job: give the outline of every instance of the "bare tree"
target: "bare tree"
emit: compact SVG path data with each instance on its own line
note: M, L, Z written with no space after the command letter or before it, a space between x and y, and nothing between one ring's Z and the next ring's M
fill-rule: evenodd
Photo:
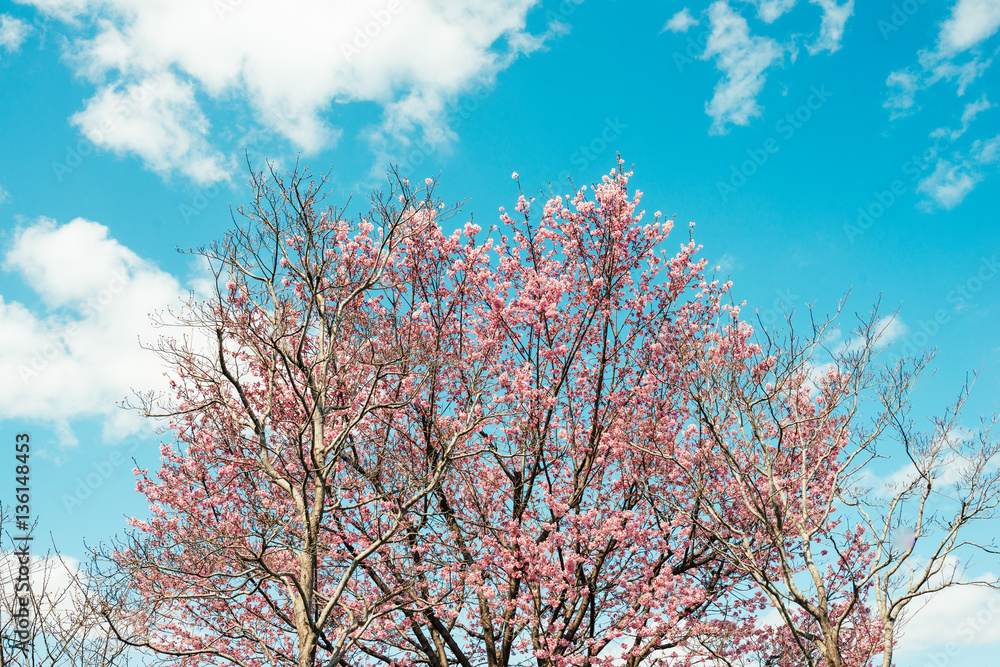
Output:
M0 665L15 667L92 667L96 665L116 665L122 667L138 663L128 646L118 641L98 610L89 605L97 584L80 571L77 561L63 556L54 548L41 555L25 555L21 535L12 535L9 508L0 507L0 543L4 544L0 563Z
M874 582L874 595L879 615L884 625L882 665L888 667L892 664L894 642L905 621L910 603L953 586L982 586L1000 588L1000 581L964 580L963 575L976 553L998 554L996 540L980 541L970 535L970 528L1000 516L1000 441L995 437L996 416L982 420L976 431L965 430L960 419L974 382L974 378L963 386L954 405L940 417L933 419L929 431L922 430L908 416L911 407L901 404L892 413L891 431L912 466L882 488L864 488L862 478L856 488L843 490L843 501L859 510L874 550L868 580Z
M996 517L1000 494L995 417L974 434L962 430L959 418L971 385L964 386L955 405L924 434L911 417L910 394L917 376L929 365L930 355L881 364L887 318L879 318L877 308L853 330L853 338L834 347L827 345L838 316L819 323L811 320L807 336L796 336L789 317L787 337L779 338L763 330L755 338L760 347L729 345L730 354L749 354L761 370L754 376L720 373L732 364L699 364L690 377L706 454L685 465L689 483L700 490L702 515L693 518L732 563L747 570L767 603L780 614L784 627L765 632L756 652L746 655L742 664L827 666L867 665L878 656L885 667L890 666L906 608L915 600L958 584L996 586L996 582L962 580L957 558L968 559L976 552L996 554L996 545L978 542L971 536L971 525ZM872 484L871 468L876 459L899 460L902 455L912 468L891 485ZM720 663L735 664L719 650L715 652ZM744 522L725 521L742 512Z

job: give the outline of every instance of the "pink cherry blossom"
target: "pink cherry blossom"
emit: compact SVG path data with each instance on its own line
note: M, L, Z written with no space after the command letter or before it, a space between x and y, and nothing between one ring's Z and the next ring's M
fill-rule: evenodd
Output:
M137 487L152 503L149 521L134 521L131 540L113 555L134 604L120 608L120 621L137 632L135 641L189 665L437 665L509 667L531 657L541 667L713 664L776 650L780 665L804 665L787 623L821 636L826 631L806 612L771 627L759 621L771 599L756 583L782 558L803 563L802 526L833 532L838 526L825 512L844 445L844 423L832 408L848 387L840 375L828 375L812 393L804 376L784 378L750 429L725 400L730 387L762 387L774 366L729 298L729 283L707 282L701 248L685 235L676 254L666 253L672 221L642 222L641 194L628 190L632 173L620 164L598 183L535 208L523 196L486 239L472 221L445 231L435 202L426 202L401 180L376 203L380 234L346 216L315 226L321 193L299 174L282 187L298 195L268 200L269 184L257 182L253 235L234 230L208 258L240 274L241 293L230 288L216 303L194 304L184 318L214 341L210 354L176 343L162 350L179 377L162 467L155 477L140 470ZM847 657L839 664L860 667L878 653L879 624L866 606L844 602L830 613L849 622L835 642ZM839 595L870 556L864 540L856 536L822 579ZM804 486L813 502L796 505L789 493Z

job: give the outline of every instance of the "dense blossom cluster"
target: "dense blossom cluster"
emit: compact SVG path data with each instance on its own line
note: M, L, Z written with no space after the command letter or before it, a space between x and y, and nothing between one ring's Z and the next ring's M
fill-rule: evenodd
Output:
M764 355L728 297L729 284L710 279L693 239L672 256L663 249L674 222L657 214L648 222L621 164L592 189L550 198L533 220L533 199L520 196L513 216L503 212L492 236L471 222L447 234L437 202L403 183L372 216L352 223L306 198L287 218L259 216L214 253L221 271L219 299L198 312L214 348L173 347L177 400L172 426L176 442L163 448L163 465L155 478L140 470L139 488L152 502L152 517L135 523L134 541L115 555L141 604L128 620L133 635L185 665L361 665L461 667L740 664L754 655L775 665L865 665L881 650L879 626L851 588L869 553L860 533L819 572L823 609L832 609L833 632L805 594L797 616L768 626L760 619L774 600L762 581L788 571L808 575L805 555L826 532L841 530L832 509L833 484L849 431L835 409L851 384L833 372L818 381L801 374L774 386L774 358ZM787 629L793 625L816 638L808 648ZM751 402L734 410L734 396Z

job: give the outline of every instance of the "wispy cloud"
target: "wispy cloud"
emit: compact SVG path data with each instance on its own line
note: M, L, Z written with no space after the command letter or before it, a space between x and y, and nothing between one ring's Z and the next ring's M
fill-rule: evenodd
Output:
M890 121L911 114L915 109L915 95L920 86L920 82L917 76L908 71L897 71L892 73L887 77L886 84L891 93L882 106L890 111Z
M937 207L948 210L957 207L985 176L983 167L1000 161L1000 136L985 141L980 139L973 142L966 156L960 151L954 151L950 160L939 156L932 173L919 181L917 191L927 196L920 206L929 210ZM963 111L958 128L941 127L931 132L930 137L945 137L951 142L955 142L969 130L971 124L981 112L995 107L984 93L980 98L966 105Z
M711 133L724 134L730 125L748 125L751 119L762 114L756 98L763 89L768 68L782 59L783 50L774 40L764 37L751 35L746 20L732 9L725 0L718 0L709 7L710 33L703 58L713 58L724 78L716 85L712 99L706 103L706 111L713 120Z
M765 87L769 70L776 64L785 64L784 54L789 53L791 62L795 63L802 39L811 40L805 45L810 55L839 50L847 21L853 14L853 0L847 0L841 4L834 0L808 0L820 8L822 17L816 33L803 35L799 32L777 35L757 34L758 28L774 33L778 20L796 7L797 0L750 0L758 19L767 25L761 26L759 22L752 33L747 20L741 12L746 5L725 0L714 0L704 14L710 27L700 58L713 61L722 77L715 86L712 97L705 105L706 112L712 120L709 134L726 134L732 126L747 126L764 112L758 100ZM699 23L686 7L667 20L661 32L683 33Z
M892 119L907 115L918 109L914 99L917 93L942 81L955 81L957 95L962 96L971 84L977 80L992 65L992 58L983 56L979 51L986 41L995 35L1000 27L1000 0L956 0L947 18L939 25L935 48L922 50L917 54L918 66L891 73L887 80L890 93L885 106L889 110Z
M831 339L830 343L834 344L833 348L834 354L846 354L862 349L868 344L872 344L877 349L882 349L906 335L909 329L898 315L888 315L879 319L875 324L872 330L874 337L870 342L859 336L853 336L837 343L835 339ZM841 335L838 330L837 337Z
M0 14L0 48L8 52L13 53L18 51L31 31L31 26L21 20L6 14Z
M716 263L716 269L725 273L730 273L735 269L741 269L742 265L733 254L727 252L722 255Z
M986 140L977 140L973 143L971 152L973 160L980 164L993 164L1000 161L1000 134L990 139Z
M835 0L809 0L814 4L819 6L823 13L819 37L807 47L811 55L824 51L833 52L839 51L847 21L853 14L854 0L848 0L842 4L838 4Z
M931 137L943 136L947 136L951 141L955 141L967 132L972 121L982 112L995 106L995 105L988 101L985 92L980 98L973 102L967 104L964 109L960 120L961 126L956 129L942 127L937 129L931 133Z
M661 32L669 31L679 33L685 32L700 22L692 16L688 8L685 7L670 18L662 28Z
M940 22L933 47L918 52L916 65L891 73L887 79L888 97L884 105L893 120L916 113L920 108L917 99L922 92L943 81L953 82L959 99L976 84L993 63L988 44L1000 30L1000 0L955 0L945 19ZM988 173L982 168L997 162L998 146L990 139L977 138L964 147L956 146L949 156L937 156L933 171L919 181L917 189L924 197L918 205L925 210L952 209L959 206ZM973 122L982 113L996 106L983 93L973 101L964 103L959 124L951 127L937 127L929 135L937 139L947 139L951 145L968 133Z

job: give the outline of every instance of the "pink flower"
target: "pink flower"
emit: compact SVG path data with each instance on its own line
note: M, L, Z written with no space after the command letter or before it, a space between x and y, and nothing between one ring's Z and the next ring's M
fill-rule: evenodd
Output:
M511 178L516 180L518 177L518 173L515 171L516 172L512 172Z

